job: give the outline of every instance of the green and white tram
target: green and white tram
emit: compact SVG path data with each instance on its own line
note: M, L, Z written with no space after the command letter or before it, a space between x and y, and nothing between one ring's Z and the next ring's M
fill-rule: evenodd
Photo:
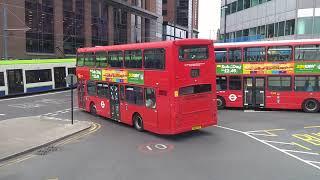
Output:
M0 97L3 96L31 93L41 92L53 90L58 89L62 89L67 87L66 83L65 78L68 74L75 74L75 59L42 59L40 60L0 60Z

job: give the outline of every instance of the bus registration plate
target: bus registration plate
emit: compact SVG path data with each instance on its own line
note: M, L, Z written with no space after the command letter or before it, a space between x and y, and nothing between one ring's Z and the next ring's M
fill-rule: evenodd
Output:
M198 130L202 128L201 126L196 126L192 127L192 130Z

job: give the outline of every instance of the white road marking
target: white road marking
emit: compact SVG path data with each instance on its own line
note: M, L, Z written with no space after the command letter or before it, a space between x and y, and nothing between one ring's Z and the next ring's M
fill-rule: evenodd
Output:
M4 99L0 100L0 102L5 101L15 100L19 99L23 99L35 97L48 96L48 95L59 94L66 93L69 91L62 91L60 92L55 92L43 94L35 95L27 96L12 98Z
M294 143L281 142L275 141L261 140L264 142L277 144L281 144L290 145L294 145Z
M0 114L0 116L5 116L7 114Z
M320 162L316 161L308 161L308 162L316 164L320 164Z
M315 153L311 152L300 151L290 150L282 149L283 151L297 153L307 154L314 155L320 155L319 153Z
M251 138L268 146L285 154L302 162L304 162L304 163L309 165L319 170L320 170L320 166L318 166L314 164L307 160L305 160L295 155L290 153L290 152L279 148L269 143L259 139L249 133L234 129L226 127L220 126L216 126L216 127L232 131L240 133L245 135ZM317 155L319 155L318 153Z

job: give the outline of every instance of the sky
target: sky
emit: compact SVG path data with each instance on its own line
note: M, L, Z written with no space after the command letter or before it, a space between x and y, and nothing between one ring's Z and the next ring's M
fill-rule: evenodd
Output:
M219 29L220 25L220 12L221 0L199 0L199 37L201 38L212 39L216 39L217 31Z

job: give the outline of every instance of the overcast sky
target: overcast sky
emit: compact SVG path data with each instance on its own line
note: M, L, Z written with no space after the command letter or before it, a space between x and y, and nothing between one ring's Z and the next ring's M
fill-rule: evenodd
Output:
M199 37L202 38L212 39L216 39L217 29L219 28L220 24L220 12L221 0L199 0Z

